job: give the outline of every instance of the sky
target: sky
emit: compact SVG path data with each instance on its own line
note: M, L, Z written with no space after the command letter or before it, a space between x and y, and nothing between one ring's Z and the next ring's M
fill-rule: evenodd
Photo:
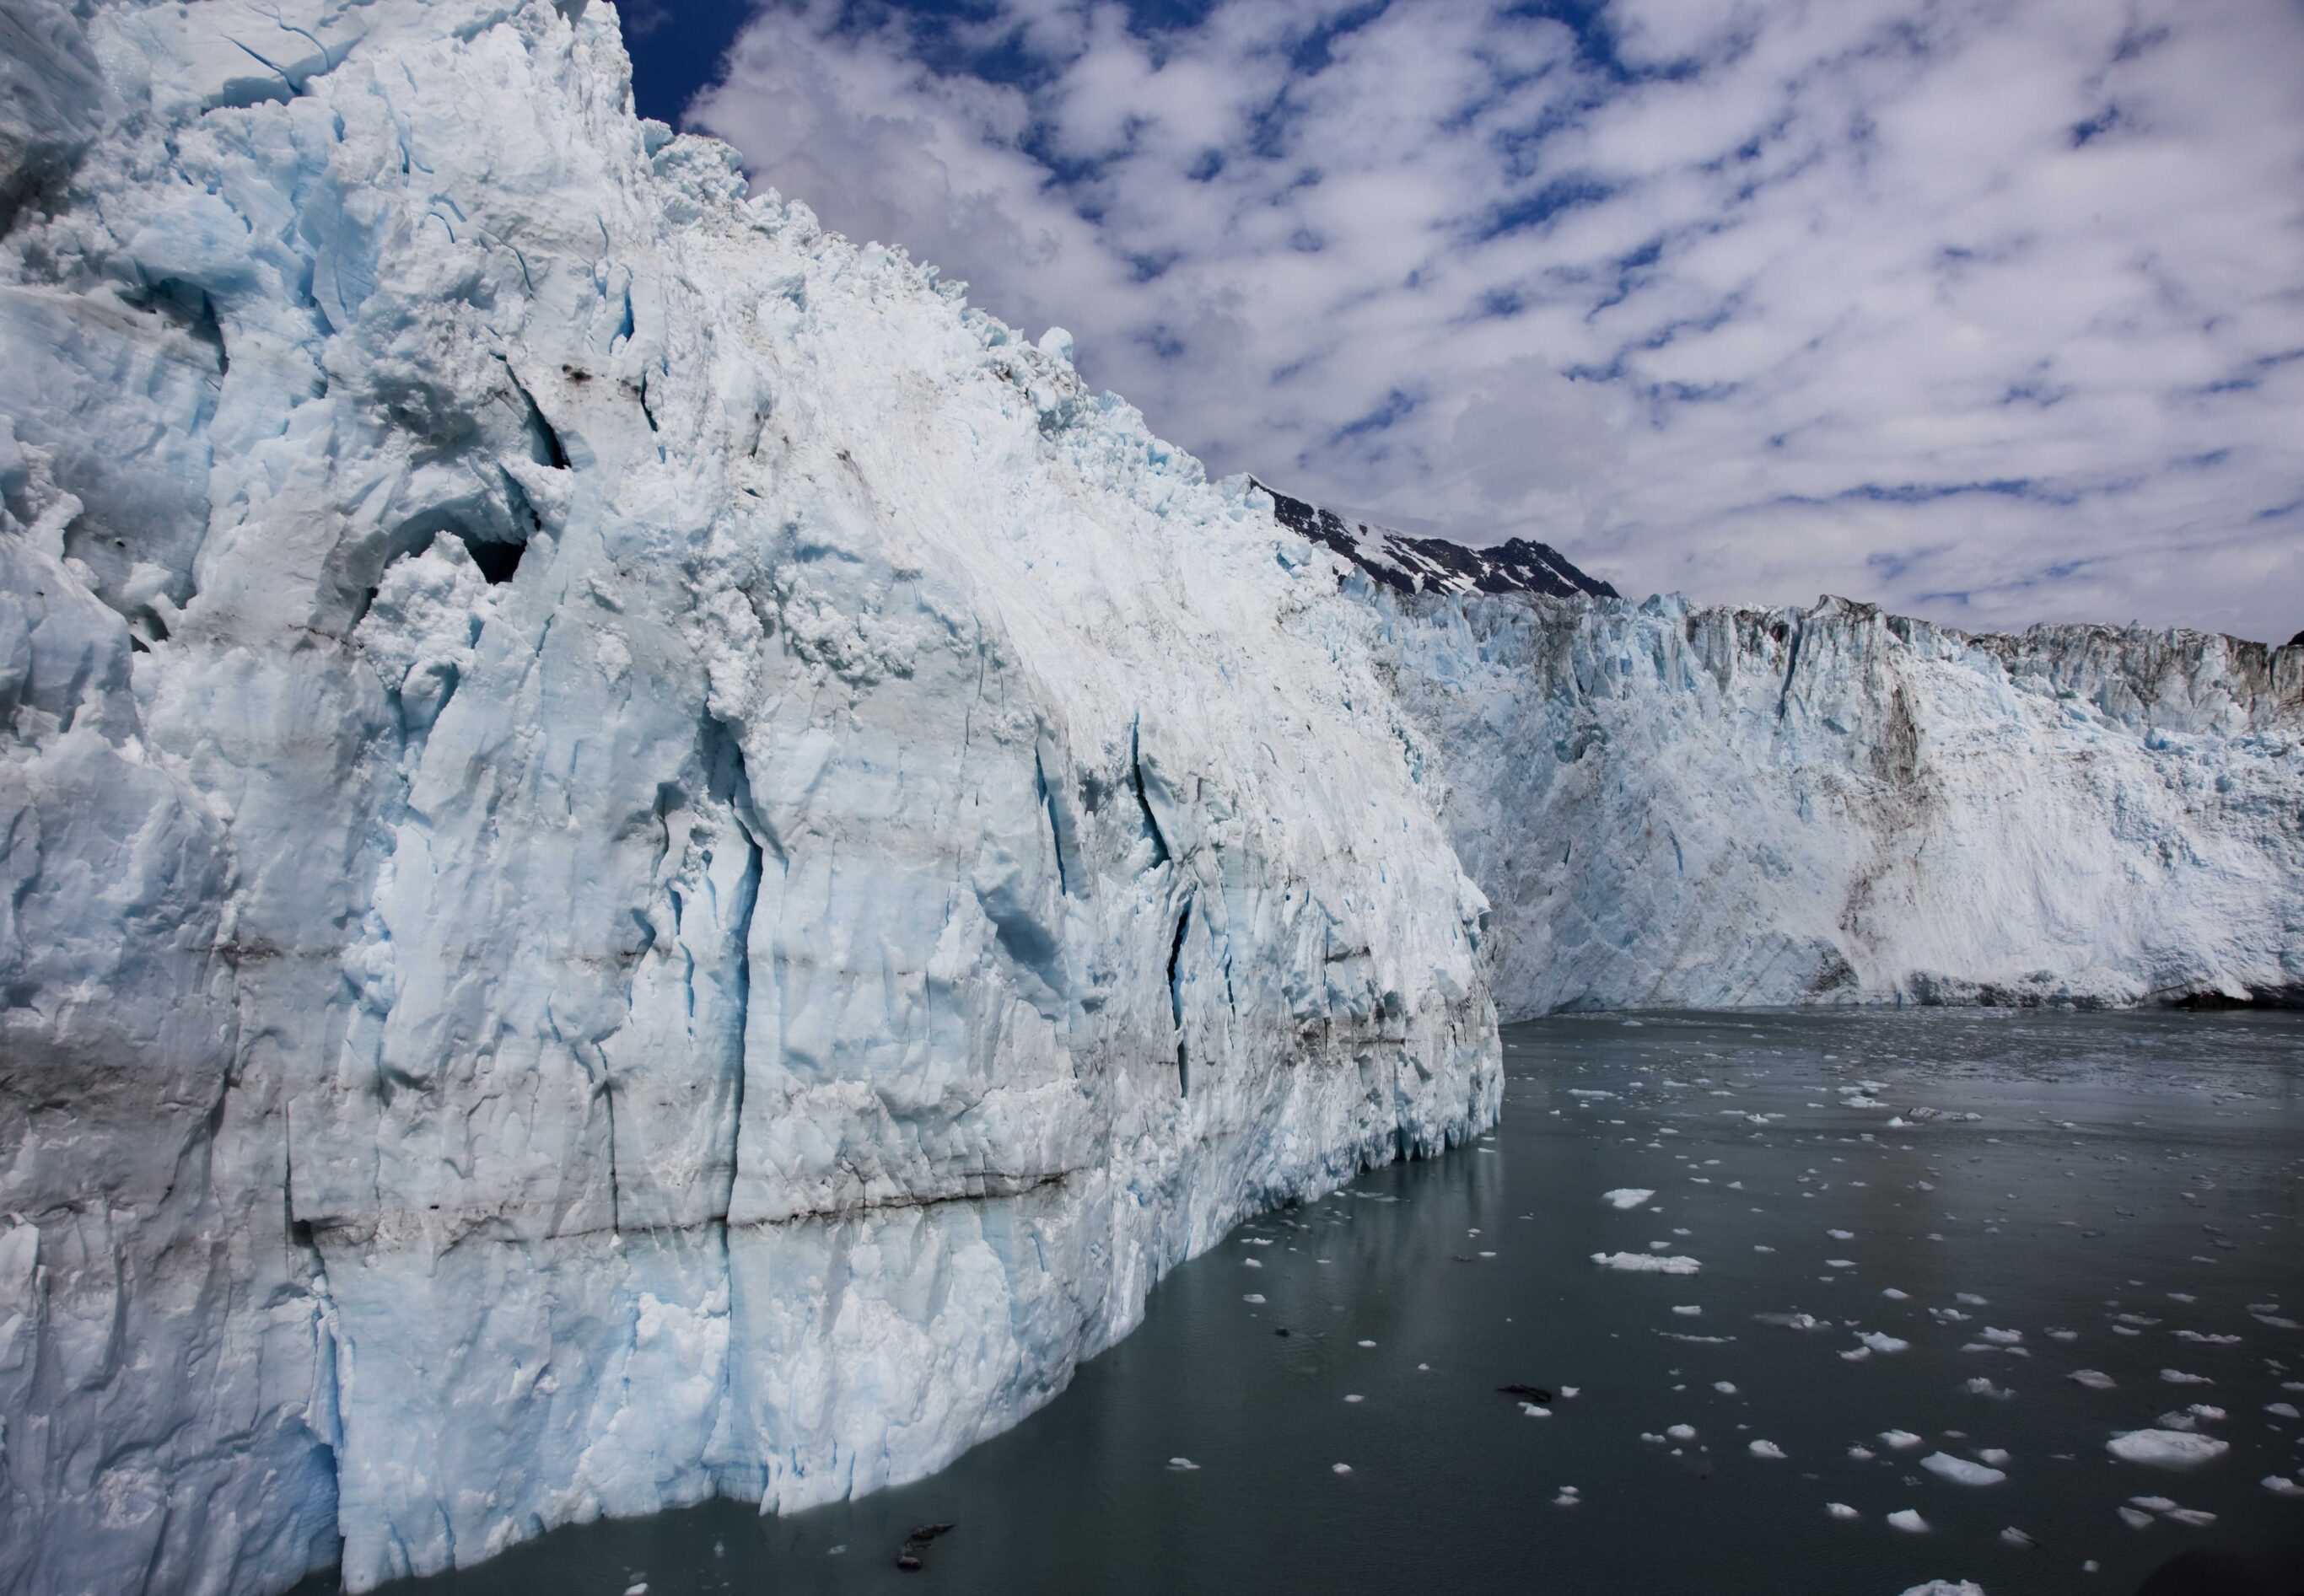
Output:
M735 145L756 184L807 201L832 230L905 247L1029 336L1066 326L1086 379L1121 393L1217 475L1238 471L1393 525L1478 544L1521 535L1548 542L1631 595L1674 589L1707 602L1804 604L1828 591L1974 629L2077 619L2201 627L2280 643L2304 628L2304 0L624 0L640 109Z

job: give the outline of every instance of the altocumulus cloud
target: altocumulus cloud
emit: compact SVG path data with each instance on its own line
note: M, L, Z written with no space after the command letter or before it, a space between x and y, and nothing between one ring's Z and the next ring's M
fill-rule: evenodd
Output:
M808 200L834 229L902 246L971 283L971 299L1032 332L1060 322L1078 335L1082 367L1221 472L1241 469L1394 523L1482 542L1520 534L1549 539L1628 589L1779 604L1835 590L1972 628L2080 618L2190 624L2283 641L2304 621L2304 4L2298 0L1648 0L1531 6L1221 0L1182 6L998 0L962 6L772 3L750 20L688 122L737 146L759 183Z

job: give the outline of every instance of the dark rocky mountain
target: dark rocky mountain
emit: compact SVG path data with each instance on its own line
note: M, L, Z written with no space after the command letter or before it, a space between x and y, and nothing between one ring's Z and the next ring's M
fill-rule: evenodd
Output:
M1351 520L1253 479L1275 502L1276 518L1291 529L1342 554L1378 581L1401 592L1445 592L1532 593L1550 596L1620 596L1612 585L1586 574L1548 545L1516 538L1489 547L1473 547L1438 538L1416 536L1391 528Z

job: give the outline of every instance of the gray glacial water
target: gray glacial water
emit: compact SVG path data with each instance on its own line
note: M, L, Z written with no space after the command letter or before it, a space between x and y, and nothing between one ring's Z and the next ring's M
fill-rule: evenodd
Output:
M1506 1118L1495 1134L1443 1159L1374 1170L1327 1201L1254 1220L1155 1290L1145 1323L1038 1414L921 1483L790 1517L762 1519L739 1503L563 1529L462 1574L391 1586L396 1596L721 1592L1182 1592L1376 1589L1899 1592L1931 1578L1974 1580L1991 1594L2133 1590L2164 1560L2194 1547L2304 1548L2304 1015L1941 1010L1585 1017L1508 1027ZM2105 1445L2122 1431L2157 1428L2212 1437L2227 1449L2184 1471L2117 1460ZM1593 1262L1614 1253L1694 1258L1697 1273L1626 1272ZM912 1574L894 1561L912 1526L947 1522ZM2005 1476L1966 1484L1921 1465L1939 1454ZM1495 1388L1516 1381L1556 1390L1537 1413ZM1628 1209L1603 1199L1624 1187L1656 1193Z

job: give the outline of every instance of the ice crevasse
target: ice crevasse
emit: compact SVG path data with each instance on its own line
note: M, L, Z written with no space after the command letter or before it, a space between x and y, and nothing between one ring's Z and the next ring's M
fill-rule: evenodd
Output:
M1477 891L1437 821L1416 731L1374 663L1381 621L1244 481L1218 485L1072 372L1061 337L1029 346L901 254L825 235L801 205L750 198L727 150L635 119L612 7L516 0L0 0L0 1589L262 1592L338 1561L351 1587L477 1560L556 1524L732 1494L786 1509L922 1474L1041 1403L1139 1315L1149 1284L1252 1208L1468 1136L1496 1114L1501 1076Z

